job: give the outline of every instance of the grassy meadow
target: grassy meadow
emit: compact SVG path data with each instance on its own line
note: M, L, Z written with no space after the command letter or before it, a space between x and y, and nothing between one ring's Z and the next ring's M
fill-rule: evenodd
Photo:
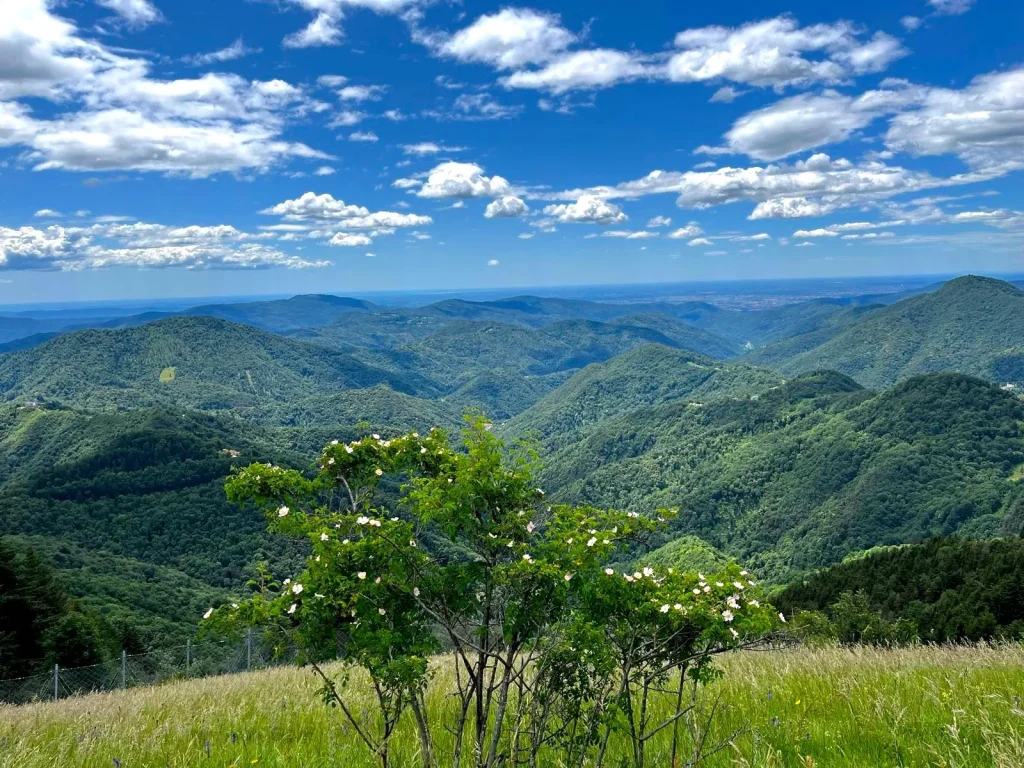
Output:
M721 701L711 741L740 731L733 744L700 764L710 766L992 766L1014 768L1024 765L1024 646L1008 645L882 649L805 649L737 654L722 660L725 677L710 688L707 695ZM261 672L189 681L20 707L0 707L0 766L7 768L197 766L283 766L363 768L377 765L336 712L322 705L313 673L299 668L280 668ZM392 744L393 766L415 765L417 744L410 721ZM436 722L442 710L455 705L446 694L444 665L435 677L428 703ZM649 765L666 766L671 729L665 729L665 738L651 748ZM371 712L371 700L353 682L350 696L355 712ZM625 765L627 743L615 744L609 766ZM447 745L443 737L437 745L443 765Z

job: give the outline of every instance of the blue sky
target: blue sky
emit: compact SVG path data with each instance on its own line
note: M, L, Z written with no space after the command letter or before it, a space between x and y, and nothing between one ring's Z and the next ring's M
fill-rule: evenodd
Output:
M554 285L767 277L1024 271L1024 42L1024 4L994 0L869 0L831 2L613 3L458 4L417 0L5 0L0 42L0 303L114 298Z

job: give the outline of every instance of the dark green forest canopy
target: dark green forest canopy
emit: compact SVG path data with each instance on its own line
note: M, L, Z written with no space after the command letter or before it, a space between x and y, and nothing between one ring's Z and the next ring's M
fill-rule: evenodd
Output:
M886 619L907 618L916 624L919 636L927 641L970 640L999 636L1024 637L1024 539L1018 538L983 541L937 538L921 544L898 546L870 552L801 579L773 596L773 603L788 613L800 610L828 611L844 593L864 593L872 607Z
M1013 478L1024 458L1024 402L987 382L953 373L916 377L890 390L875 395L837 373L808 374L752 398L704 403L676 402L639 409L599 424L581 441L556 451L546 458L545 482L557 498L632 509L680 508L679 531L697 535L777 582L800 572L841 560L848 553L878 545L911 542L954 532L975 536L995 536L1019 526L1011 504L1020 483Z
M950 281L937 291L910 298L887 307L868 312L828 331L794 336L748 355L750 363L775 367L788 375L826 367L849 374L865 386L884 387L910 375L938 371L956 371L987 378L997 383L1013 383L1024 387L1024 292L1006 282L989 278L968 276Z

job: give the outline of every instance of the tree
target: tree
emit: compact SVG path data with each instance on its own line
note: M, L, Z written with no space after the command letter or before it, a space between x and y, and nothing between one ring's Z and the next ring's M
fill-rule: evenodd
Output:
M315 476L260 463L237 472L226 485L230 500L263 506L275 531L309 538L313 553L302 574L274 589L269 578L260 578L261 591L248 601L208 612L211 628L257 624L291 636L322 680L325 700L339 707L362 739L387 768L389 743L404 712L411 711L420 739L423 764L434 764L433 731L423 695L432 669L427 657L444 646L449 648L458 705L453 722L442 724L454 736L453 766L535 765L543 750L558 750L566 764L603 763L611 732L625 724L632 740L635 766L644 766L647 740L691 715L697 685L710 678L710 657L761 638L773 627L772 609L758 600L754 582L736 568L715 580L649 568L635 573L618 573L606 565L617 552L642 546L673 514L665 509L652 516L586 507L548 506L534 479L538 467L535 452L526 443L505 447L480 416L468 423L461 451L452 448L442 430L387 439L374 435L346 444L335 441L322 450ZM380 709L371 717L357 717L345 699L346 672L357 667L367 671ZM651 695L678 676L674 716L655 724L646 707ZM373 505L378 486L394 477L402 481L400 501L391 511ZM340 657L345 672L339 681L326 674L321 662ZM687 680L694 687L689 703L682 697Z

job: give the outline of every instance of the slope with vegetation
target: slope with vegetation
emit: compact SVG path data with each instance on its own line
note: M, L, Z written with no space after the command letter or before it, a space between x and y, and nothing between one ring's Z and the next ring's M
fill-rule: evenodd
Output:
M1012 383L1024 388L1024 291L1006 282L989 278L969 276L951 280L933 293L923 294L865 314L836 333L795 337L750 354L749 362L773 366L788 374L827 368L848 374L867 387L884 387L913 374L941 371L956 371L987 378L998 383Z
M694 533L778 582L808 569L836 562L851 552L885 544L905 543L956 532L977 537L992 536L1019 525L1016 501L1020 481L1013 479L1014 469L1024 461L1024 402L988 383L958 374L937 374L915 378L876 395L837 373L806 374L752 398L695 404L676 402L639 409L597 425L579 442L555 451L547 460L546 482L559 499L584 499L596 505L635 509L680 508L679 532Z

